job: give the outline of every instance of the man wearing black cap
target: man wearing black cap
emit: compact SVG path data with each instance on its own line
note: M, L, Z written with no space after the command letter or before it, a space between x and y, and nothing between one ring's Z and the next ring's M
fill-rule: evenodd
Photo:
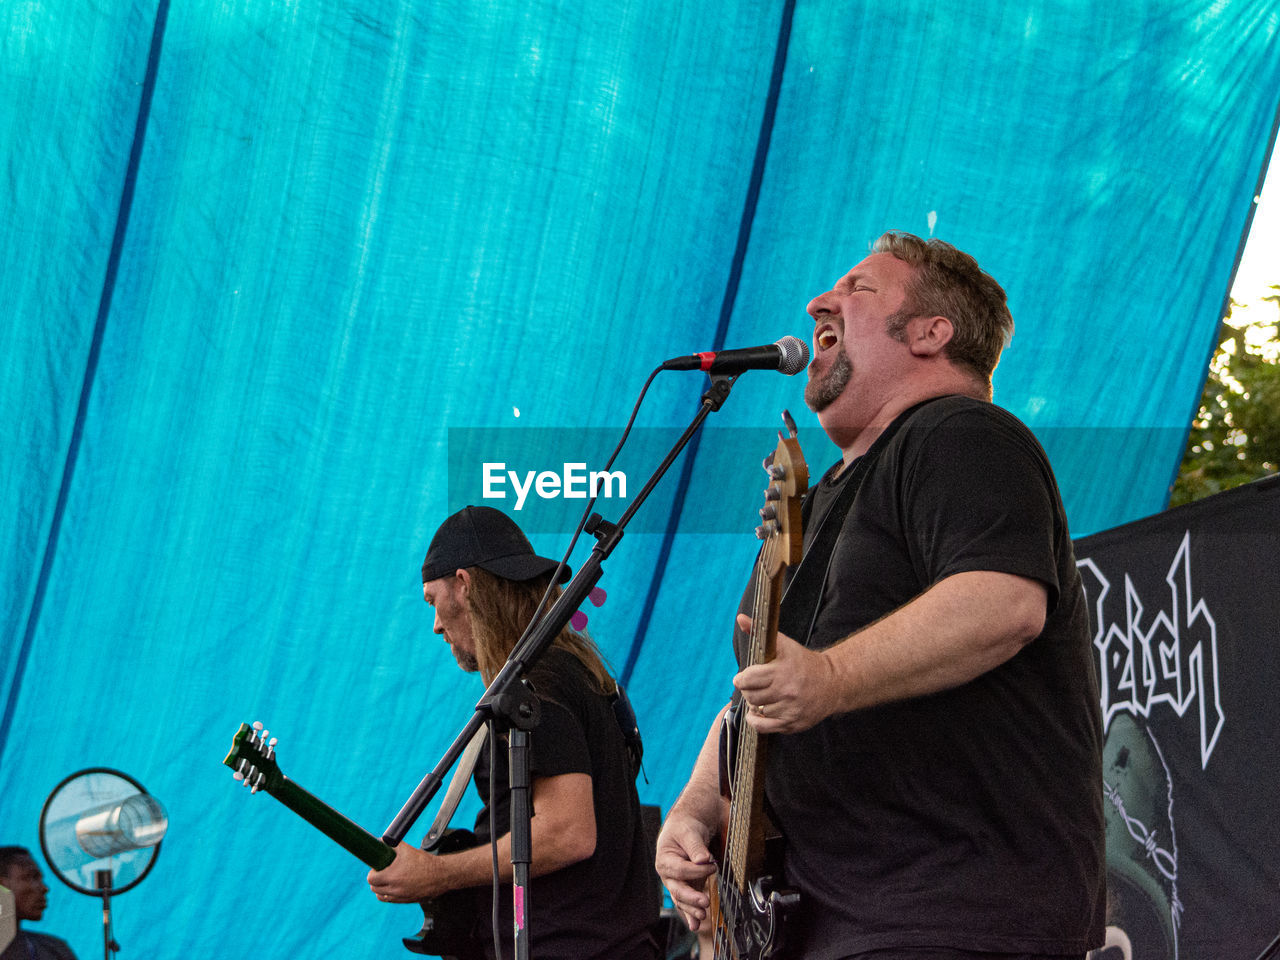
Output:
M532 955L542 959L654 960L659 954L649 930L657 919L660 903L634 781L636 770L611 702L618 688L590 638L566 627L526 674L540 702L540 721L531 734L532 854L528 928ZM463 671L478 672L487 685L499 672L549 586L557 562L538 556L514 522L494 508L469 506L446 519L432 539L422 570L424 600L435 609L435 632L442 635ZM486 742L472 778L486 806L476 818L477 847L437 856L402 844L392 865L369 874L370 887L385 902L415 902L463 888L487 888L492 884L493 857L489 847L490 805L494 815L503 918L499 925L507 955L511 949L511 881L507 752L499 745L494 781L490 783L490 745ZM476 918L476 936L490 951L487 902Z

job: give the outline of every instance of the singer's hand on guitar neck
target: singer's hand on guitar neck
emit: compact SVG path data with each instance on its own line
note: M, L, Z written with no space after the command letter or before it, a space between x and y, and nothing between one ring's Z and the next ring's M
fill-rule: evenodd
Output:
M825 651L812 651L782 633L777 633L776 658L769 662L749 666L735 676L733 682L750 708L746 713L747 722L761 734L800 732L810 728L836 711L839 700L834 669ZM751 617L741 613L737 618L738 627L749 634L752 624Z

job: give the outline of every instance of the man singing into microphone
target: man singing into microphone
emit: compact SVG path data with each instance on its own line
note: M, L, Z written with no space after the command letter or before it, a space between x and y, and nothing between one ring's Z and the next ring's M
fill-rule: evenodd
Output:
M991 374L1014 327L1003 289L966 254L941 241L888 232L873 245L873 253L807 306L815 324L806 400L842 456L811 490L805 506L805 560L793 571L774 662L743 668L733 680L746 723L770 737L765 800L785 841L785 881L800 892L788 960L1039 960L1080 957L1102 941L1105 898L1099 693L1085 604L1059 492L1044 452L1024 425L991 402ZM711 849L724 804L717 783L719 717L659 837L657 867L677 907L695 930L708 922L709 899L703 883L715 870ZM739 615L735 640L741 660L747 617Z

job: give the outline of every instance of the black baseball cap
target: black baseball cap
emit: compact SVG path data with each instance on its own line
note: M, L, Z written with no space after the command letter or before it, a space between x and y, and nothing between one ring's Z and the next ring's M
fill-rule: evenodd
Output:
M530 542L514 521L501 511L490 507L469 505L446 519L434 535L422 567L422 579L424 583L452 574L455 570L477 567L509 580L526 581L550 572L556 568L559 562L536 555ZM568 581L571 571L567 565L562 571L559 582Z

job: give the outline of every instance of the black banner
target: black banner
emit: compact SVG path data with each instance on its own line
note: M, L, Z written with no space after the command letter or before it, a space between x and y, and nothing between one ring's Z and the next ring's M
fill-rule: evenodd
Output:
M1109 895L1107 960L1257 960L1280 931L1280 480L1272 478L1076 541L1076 556L1089 601L1105 722L1104 773Z

